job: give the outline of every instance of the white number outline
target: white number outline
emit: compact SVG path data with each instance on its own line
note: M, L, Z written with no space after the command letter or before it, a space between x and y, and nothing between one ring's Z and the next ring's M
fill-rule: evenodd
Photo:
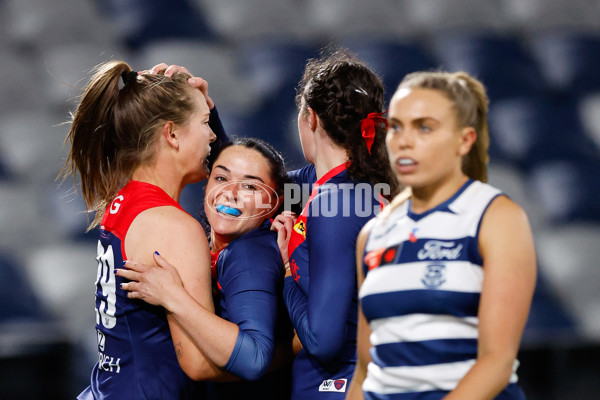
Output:
M116 325L116 278L114 272L114 252L111 244L105 251L100 241L98 241L97 254L96 259L98 263L98 267L96 285L100 284L102 288L102 295L106 297L106 300L100 299L99 304L96 308L96 325L102 324L106 329L113 329Z

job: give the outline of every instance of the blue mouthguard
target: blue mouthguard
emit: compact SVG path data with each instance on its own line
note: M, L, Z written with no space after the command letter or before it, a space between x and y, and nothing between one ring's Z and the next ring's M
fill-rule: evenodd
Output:
M240 210L220 204L216 206L216 210L225 214L233 216L238 216L242 214Z

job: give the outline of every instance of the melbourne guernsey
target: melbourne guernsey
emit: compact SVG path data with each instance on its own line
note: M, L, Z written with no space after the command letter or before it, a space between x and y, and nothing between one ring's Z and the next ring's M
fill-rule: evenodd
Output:
M142 301L128 299L126 292L119 288L124 279L115 276L115 269L123 267L123 262L126 258L124 243L130 225L140 213L151 208L165 206L181 207L158 186L131 180L116 196L103 217L97 249L98 270L97 274L95 304L98 351L98 361L93 369L90 386L80 395L78 399L155 399L159 400L196 398L196 384L186 376L179 366L164 309L160 307L152 306Z

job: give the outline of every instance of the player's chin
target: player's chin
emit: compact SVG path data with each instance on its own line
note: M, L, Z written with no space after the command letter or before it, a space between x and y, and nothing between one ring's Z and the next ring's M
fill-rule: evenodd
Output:
M199 166L198 171L199 180L203 180L207 178L208 178L210 171L208 163L208 160L206 160Z

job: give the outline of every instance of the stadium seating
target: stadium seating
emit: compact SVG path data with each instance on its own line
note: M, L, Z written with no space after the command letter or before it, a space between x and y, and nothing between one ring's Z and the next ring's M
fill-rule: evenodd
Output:
M560 32L555 32L532 35L528 42L530 50L550 88L561 93L566 93L577 96L581 96L600 91L600 77L598 73L600 66L600 38L597 34L587 33Z
M545 83L541 77L540 71L518 36L510 35L500 35L489 32L481 33L446 33L433 37L431 46L433 55L440 63L443 69L451 71L464 70L485 82L489 97L493 101L509 97L541 95L545 94Z
M350 38L340 42L343 46L348 48L354 52L372 68L383 79L386 95L386 100L389 101L399 83L404 77L408 73L421 70L432 70L438 67L436 60L428 53L424 45L421 43L408 40L391 39L385 40L374 40L366 38Z
M296 121L295 90L306 60L328 46L344 45L366 61L384 80L387 102L404 75L415 70L464 70L484 81L490 97L490 180L524 208L533 228L539 260L539 278L523 340L524 350L543 350L546 369L533 393L527 393L530 400L597 399L597 387L576 370L568 357L583 346L597 346L600 342L600 274L596 267L600 238L600 27L600 1L596 0L500 0L489 2L474 0L218 0L0 0L0 49L3 55L0 107L0 253L10 248L11 256L0 255L0 397L10 399L73 398L86 383L95 352L93 322L94 241L96 232L84 233L88 222L81 195L72 191L70 179L61 185L54 180L67 154L62 144L68 130L68 110L72 111L93 66L110 59L123 59L139 70L164 62L178 64L206 79L229 136L253 136L267 140L282 152L291 169L305 164L299 142ZM203 183L189 185L180 196L183 208L202 221ZM578 379L572 387L557 379L566 375ZM51 361L61 368L51 371L41 368ZM39 390L52 384L51 393Z

